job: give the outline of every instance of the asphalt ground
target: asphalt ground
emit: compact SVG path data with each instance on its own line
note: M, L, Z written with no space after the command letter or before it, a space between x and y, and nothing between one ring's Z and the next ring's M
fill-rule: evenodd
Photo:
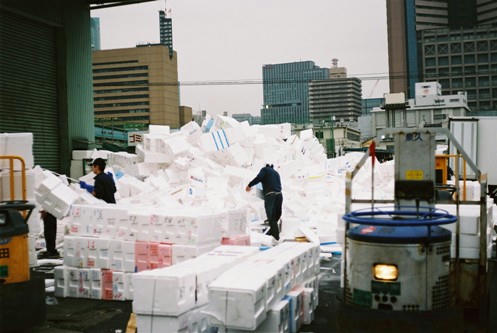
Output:
M340 301L342 290L340 286L340 258L333 258L329 260L322 260L321 265L319 297L319 305L315 312L313 324L302 326L300 333L359 332L401 332L405 333L416 332L496 332L497 323L495 319L489 329L485 330L478 323L478 317L471 313L462 313L455 311L451 311L435 316L422 314L418 317L406 316L399 331L399 326L393 326L392 322L403 314L382 313L376 312L370 313L344 308ZM47 294L45 298L46 302L46 320L44 324L26 332L41 333L114 333L119 330L124 333L132 308L131 302L124 302L66 298L56 298L51 294ZM491 285L497 286L497 264L491 266L493 271ZM497 288L493 288L493 297L497 297ZM497 308L494 304L490 311L495 311ZM50 278L50 273L45 273L45 278ZM497 313L490 315L496 317Z

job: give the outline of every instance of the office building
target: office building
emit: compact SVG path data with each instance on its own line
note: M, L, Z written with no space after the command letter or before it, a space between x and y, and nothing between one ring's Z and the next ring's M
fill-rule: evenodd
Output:
M442 95L442 86L437 82L422 82L415 85L415 98L408 100L405 107L396 109L374 108L371 113L372 119L372 137L377 136L377 132L382 129L389 128L396 128L405 127L409 128L430 127L447 127L449 118L454 117L467 116L471 111L468 105L466 92L459 92L454 95Z
M165 45L169 48L170 56L171 58L173 54L173 43L172 22L172 18L168 17L167 16L166 11L160 10L159 13L159 18L160 40L160 44Z
M149 124L160 125L168 125L172 128L178 128L180 123L179 98L177 60L176 52L169 58L169 48L161 44L155 45L144 45L133 48L128 48L97 51L93 51L93 76L95 123L100 126L132 130L139 130L146 129Z
M478 111L497 110L497 25L485 25L467 29L460 29L456 30L444 29L420 31L418 44L420 48L421 75L425 81L437 81L441 83L444 94L455 94L463 89L468 95L468 104L471 110Z
M347 78L345 67L338 67L338 63L337 59L333 59L333 65L330 71L330 77L325 80L314 80L309 83L309 106L310 122L317 123L334 119L338 121L357 121L357 118L360 116L362 107L362 94L361 81L357 78Z
M492 0L436 0L432 1L408 0L387 0L387 20L390 86L390 93L404 92L410 97L414 97L415 83L424 80L422 65L419 60L418 44L421 32L430 30L443 29L455 30L464 29L472 29L477 26L497 23L497 3Z
M91 48L94 52L94 50L100 50L101 48L100 35L100 18L96 17L92 17L90 22L91 32Z
M188 106L179 106L179 116L180 126L182 126L192 121L193 119L192 108Z
M329 69L316 66L313 61L303 61L299 62L263 65L263 96L264 104L261 113L261 120L263 124L284 123L284 122L295 123L305 123L309 122L309 108L308 110L309 81L314 80L321 80L329 78Z

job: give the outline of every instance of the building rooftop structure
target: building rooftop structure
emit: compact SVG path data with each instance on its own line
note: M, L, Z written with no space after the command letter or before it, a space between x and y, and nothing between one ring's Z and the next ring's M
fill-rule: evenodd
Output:
M425 127L429 126L442 127L447 127L449 117L465 116L471 112L468 103L467 94L464 92L459 92L454 95L441 95L442 87L438 82L422 82L416 84L415 88L416 94L415 98L409 99L395 108L377 107L371 111L372 119L372 136L376 136L377 131L384 128L413 127Z

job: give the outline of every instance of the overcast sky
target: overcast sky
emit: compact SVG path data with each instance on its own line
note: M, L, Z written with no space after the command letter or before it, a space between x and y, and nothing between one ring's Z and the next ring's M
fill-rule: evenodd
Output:
M174 48L178 53L179 81L251 80L262 79L262 65L267 64L306 60L312 60L321 67L330 67L332 58L338 58L341 66L347 67L349 74L388 73L388 62L385 0L209 0L168 0L166 6L172 10ZM158 9L164 9L164 1L153 2L92 11L92 17L100 17L101 41L102 49L133 47L140 42L159 43ZM263 103L262 85L238 85L234 86L191 86L181 87L181 104L192 106L194 110L206 109L211 115L224 112L259 114ZM383 79L375 86L376 80L363 80L363 97L381 97L388 89L388 81Z

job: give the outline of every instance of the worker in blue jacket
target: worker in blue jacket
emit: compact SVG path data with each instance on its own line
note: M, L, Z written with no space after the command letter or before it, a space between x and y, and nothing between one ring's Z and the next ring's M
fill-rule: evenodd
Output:
M116 189L112 174L111 172L105 173L104 172L106 165L105 161L101 158L98 158L93 161L92 166L92 171L97 175L93 178L95 179L94 186L92 186L83 181L80 181L80 187L86 189L90 193L91 193L97 198L105 201L105 202L114 204L116 203L114 195Z
M283 200L281 182L279 173L274 169L273 165L266 164L266 166L262 168L256 177L250 182L246 188L246 192L250 192L251 188L259 183L262 183L263 189L265 209L270 228L269 234L273 236L277 240L279 240L279 233L278 222L280 219L282 212L282 204Z

